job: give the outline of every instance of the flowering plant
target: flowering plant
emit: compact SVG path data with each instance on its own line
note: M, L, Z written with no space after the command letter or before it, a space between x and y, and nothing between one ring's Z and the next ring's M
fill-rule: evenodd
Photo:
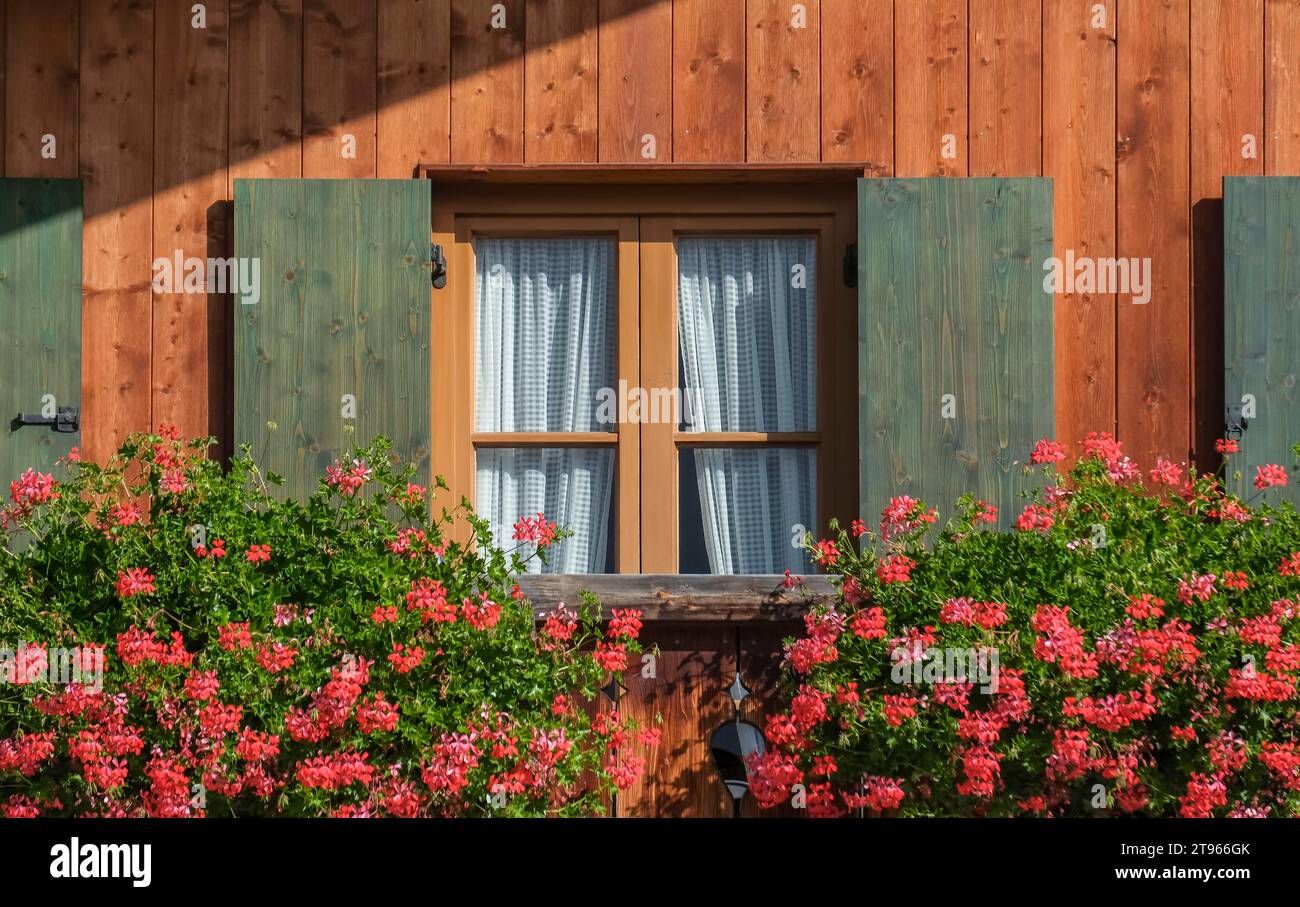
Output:
M204 455L210 441L182 443L172 429L157 435L133 435L104 467L68 457L66 481L30 471L13 484L3 518L11 544L0 549L0 645L7 648L0 685L0 812L7 816L116 816L287 815L292 816L575 815L601 812L608 793L635 780L644 764L636 744L654 736L591 704L606 673L622 670L630 653L639 652L639 612L619 612L607 627L594 600L556 609L541 623L511 578L561 534L539 514L516 525L520 549L504 553L466 503L433 515L430 490L414 483L414 467L394 467L383 439L332 466L306 502L281 501L245 449L224 469Z
M1045 479L1007 534L986 530L997 517L989 505L965 496L956 517L940 527L936 512L908 496L892 499L875 533L861 522L811 546L815 559L838 575L836 602L811 607L803 634L786 642L785 676L790 708L767 719L768 752L751 758L751 789L766 807L793 799L814 815L1011 815L1294 816L1300 812L1300 516L1291 504L1269 500L1290 478L1280 465L1259 468L1251 502L1226 494L1217 478L1160 459L1145 475L1110 436L1093 434L1067 478L1057 478L1054 465L1066 457L1059 443L1040 441L1031 458ZM1225 439L1219 452L1231 457L1237 445Z

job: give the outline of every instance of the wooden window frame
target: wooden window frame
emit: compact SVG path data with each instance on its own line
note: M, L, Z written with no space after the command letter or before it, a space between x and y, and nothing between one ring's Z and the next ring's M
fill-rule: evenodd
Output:
M840 275L842 255L856 240L856 171L801 173L795 182L773 170L752 181L707 182L704 173L677 182L655 178L642 182L619 172L584 181L562 171L552 180L535 171L524 174L506 171L502 180L486 178L483 172L425 173L433 182L433 242L449 250L447 287L433 292L433 462L447 480L454 500L475 498L475 447L607 445L606 432L558 437L535 432L486 435L474 431L475 325L473 236L601 233L618 236L618 376L639 387L677 387L677 310L675 237L688 234L815 234L817 238L817 431L794 433L692 433L664 423L619 424L616 437L615 569L624 574L675 574L677 570L678 450L698 446L817 446L817 517L819 530L833 517L843 522L855 515L858 501L857 296ZM627 256L629 241L635 245L634 263Z

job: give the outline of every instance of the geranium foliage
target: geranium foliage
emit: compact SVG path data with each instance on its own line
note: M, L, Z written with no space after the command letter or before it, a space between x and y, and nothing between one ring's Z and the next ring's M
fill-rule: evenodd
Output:
M990 530L991 507L967 496L946 524L923 502L896 497L871 531L862 522L810 546L816 559L840 577L837 601L812 607L802 636L787 640L785 665L790 708L767 719L768 752L752 760L752 789L766 807L793 800L815 815L1013 815L1295 816L1300 809L1300 516L1275 490L1294 480L1280 464L1258 469L1250 501L1229 496L1215 478L1160 459L1143 472L1108 435L1091 435L1069 476L1056 475L1065 452L1055 441L1041 441L1030 457L1045 481L1006 534ZM1230 463L1237 444L1226 439L1218 446Z
M9 651L0 692L0 812L7 816L243 816L575 815L601 812L611 790L633 782L643 768L642 745L656 736L593 704L605 677L638 651L639 613L621 612L605 625L593 600L558 609L539 622L511 578L559 536L540 514L516 525L519 548L504 553L465 503L432 512L434 490L415 485L413 467L395 467L383 440L330 467L307 502L281 502L246 450L225 469L205 455L209 441L184 443L166 429L159 435L134 435L103 467L71 457L63 479L30 471L13 484L4 517L9 543L0 550L0 641ZM55 652L73 651L80 684L50 674ZM102 647L102 683L90 681L98 647Z

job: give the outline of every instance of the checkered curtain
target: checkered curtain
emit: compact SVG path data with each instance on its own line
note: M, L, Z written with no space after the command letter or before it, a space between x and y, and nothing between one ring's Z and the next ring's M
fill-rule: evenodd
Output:
M814 237L767 237L689 237L677 242L679 277L679 338L684 382L691 418L688 431L798 432L816 430L816 349L815 308L816 249ZM807 569L807 557L792 544L798 525L810 530L815 526L816 476L815 451L805 448L695 449L694 453L706 550L713 573L770 573Z
M476 426L481 432L566 432L614 430L615 426L598 423L598 390L616 387L616 280L612 239L575 238L483 238L477 241L477 355ZM529 570L559 573L601 572L606 569L614 472L613 449L549 448L481 448L477 454L477 511L490 522L497 543L508 550L518 544L511 539L515 520L539 512L575 534L551 549L548 566L532 561Z

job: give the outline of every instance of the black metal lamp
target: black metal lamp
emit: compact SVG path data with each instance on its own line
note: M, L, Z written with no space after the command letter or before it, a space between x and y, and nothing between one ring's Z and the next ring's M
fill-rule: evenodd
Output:
M742 801L749 788L749 777L747 759L751 754L760 754L766 751L766 742L760 729L752 723L741 718L741 708L750 691L745 688L738 671L734 681L727 692L733 703L735 718L719 726L710 737L710 751L716 768L732 800L734 817L739 817Z

